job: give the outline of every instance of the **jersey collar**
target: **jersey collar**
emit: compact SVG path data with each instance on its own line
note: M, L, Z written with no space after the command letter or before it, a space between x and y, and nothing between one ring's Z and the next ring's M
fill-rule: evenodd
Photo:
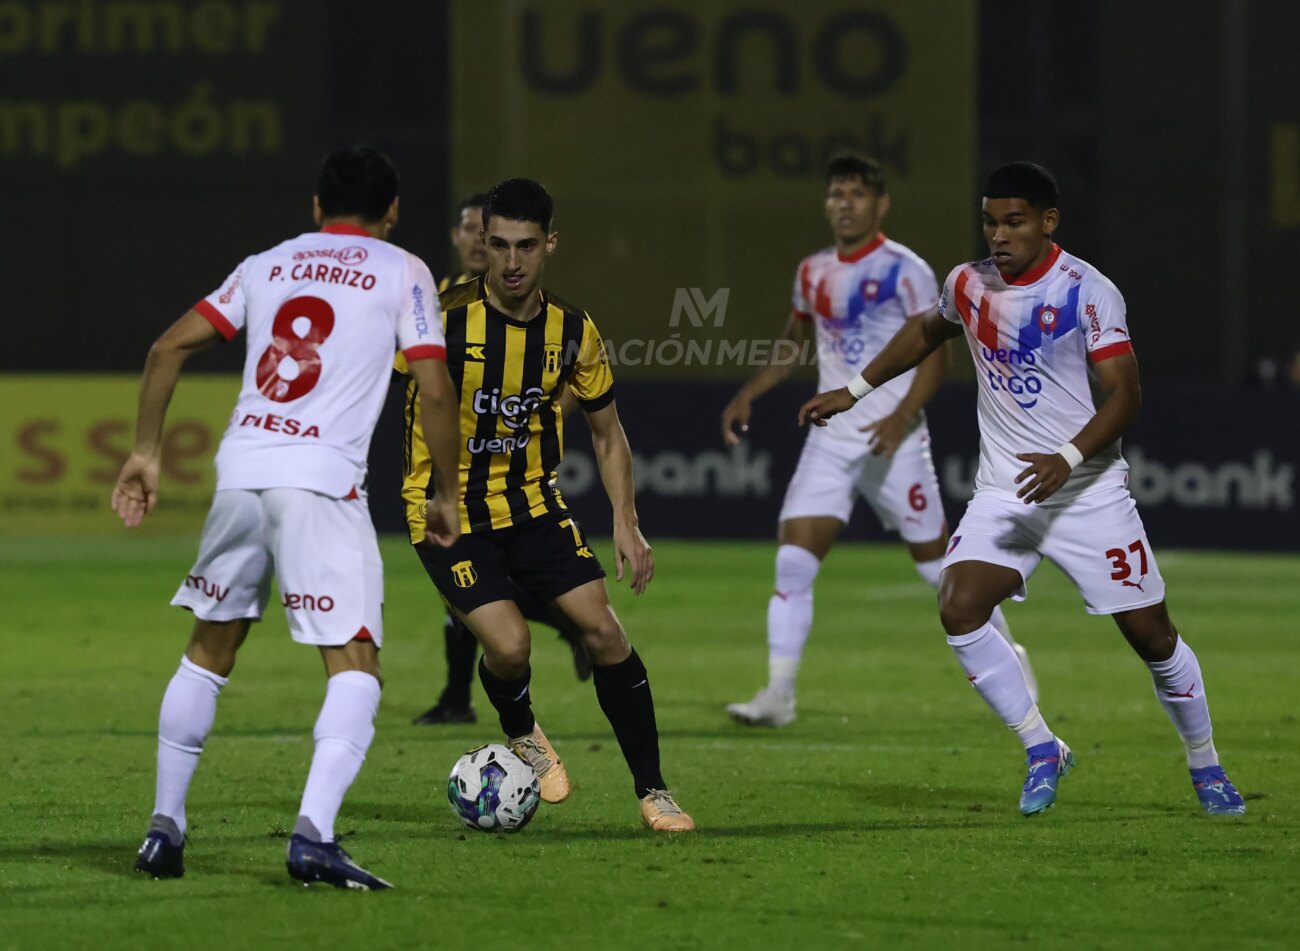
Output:
M369 231L358 226L349 224L336 223L324 226L320 229L320 233L345 235L365 237L374 237Z
M526 320L522 320L509 316L495 306L490 297L486 282L486 273L479 276L481 298L487 311L499 318L508 324L519 327L527 327L534 320L541 316L545 315L550 303L546 289L538 288L538 310Z
M1010 286L1023 286L1035 283L1045 275L1057 261L1063 250L1054 242L1046 259L1037 267L1025 272L1013 279L1004 277L1005 283Z
M876 250L887 240L886 235L882 232L878 232L874 239L852 254L847 256L842 254L837 251L837 257L840 262L847 263L854 263L861 260Z

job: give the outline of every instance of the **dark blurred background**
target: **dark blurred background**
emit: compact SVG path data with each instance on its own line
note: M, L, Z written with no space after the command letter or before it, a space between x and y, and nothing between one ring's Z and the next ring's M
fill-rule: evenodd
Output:
M1205 466L1184 478L1186 499L1220 499L1223 518L1295 527L1290 489L1299 334L1285 275L1300 253L1300 5L1280 0L1169 0L1072 2L951 0L630 2L270 0L11 0L0 7L0 194L10 222L0 235L6 328L0 352L4 486L37 493L76 478L78 454L101 457L94 492L129 438L120 426L98 433L83 406L32 417L47 399L28 373L137 373L151 339L249 254L309 228L315 168L328 148L365 139L392 154L403 174L402 221L393 238L445 274L454 266L446 236L455 199L511 174L541 178L556 195L560 250L548 269L548 286L589 309L609 340L721 342L776 335L785 318L794 266L829 239L820 209L826 155L852 145L885 161L895 202L885 230L926 256L940 280L958 262L982 255L977 203L982 175L1003 161L1028 158L1052 168L1063 186L1061 244L1099 267L1123 290L1149 396L1172 413L1143 419L1152 432L1197 431L1202 436L1165 463L1175 483L1179 465ZM713 359L623 363L615 372L631 389L695 399L707 445L679 445L683 432L643 417L628 424L635 443L713 452L717 401L754 367ZM673 323L679 289L729 293L724 319ZM1213 467L1235 463L1275 479L1277 504L1245 505L1250 493ZM237 371L243 348L236 344L193 361L197 371ZM1266 434L1235 449L1219 437L1248 417ZM759 501L765 535L784 484L773 484ZM971 454L970 423L962 423L953 452ZM218 439L226 406L205 412ZM706 473L700 504L719 499ZM654 389L665 378L704 389ZM11 491L0 513L24 510ZM1194 405L1215 416L1194 418L1177 409ZM953 377L970 376L962 354Z

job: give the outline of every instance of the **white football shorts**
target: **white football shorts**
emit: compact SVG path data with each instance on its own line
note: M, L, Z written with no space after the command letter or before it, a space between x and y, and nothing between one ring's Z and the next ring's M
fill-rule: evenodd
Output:
M217 490L203 530L197 561L171 602L208 621L259 620L269 599L271 577L274 572L293 639L299 643L338 647L367 632L378 648L382 643L383 572L377 541L364 494L340 500L303 489L275 488L260 490Z
M1158 604L1165 598L1165 586L1133 499L1126 486L1114 485L1089 493L1064 504L1025 505L1022 501L988 493L976 493L953 535L943 567L964 561L980 561L1012 568L1022 576L1022 586L1012 599L1023 601L1027 596L1026 583L1044 557L1054 563L1077 587L1090 614L1107 615Z
M779 517L780 521L805 517L832 517L847 523L857 495L866 500L887 530L897 530L905 542L926 543L942 537L946 528L938 483L932 463L928 428L922 424L902 441L892 459L870 454L865 433L861 444L847 443L839 439L823 438L816 429L808 435L788 488Z

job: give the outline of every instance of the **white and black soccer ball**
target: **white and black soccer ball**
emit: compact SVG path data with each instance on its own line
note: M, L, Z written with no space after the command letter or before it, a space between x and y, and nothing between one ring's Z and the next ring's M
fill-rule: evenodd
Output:
M497 832L512 832L521 829L532 819L540 803L540 784L534 769L503 744L489 744L466 752L456 762L449 777L447 791L451 810L466 827L480 831Z

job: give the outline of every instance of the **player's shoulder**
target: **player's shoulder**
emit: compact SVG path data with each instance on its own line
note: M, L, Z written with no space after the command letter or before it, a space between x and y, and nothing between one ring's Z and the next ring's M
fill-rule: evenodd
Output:
M905 265L933 275L933 271L927 261L920 255L907 246L890 238L886 238L880 250L885 253L888 257L900 262Z
M1095 296L1113 296L1122 300L1122 295L1117 286L1098 268L1082 258L1063 250L1057 261L1057 269L1067 280L1076 281L1081 285L1082 291Z
M838 258L836 249L833 245L821 248L807 255L800 260L797 270L802 274L806 268L837 262Z
M439 293L443 294L452 288L464 283L471 281L476 280L476 276L467 272L461 272L452 274L445 275L438 279L437 285Z
M248 256L246 260L250 262L266 258L280 257L301 251L316 232L307 232L286 238L276 244Z
M945 287L954 286L963 275L968 279L975 277L987 282L992 279L1000 280L1000 276L991 257L960 263L951 269L945 281Z
M482 280L477 277L465 282L453 285L445 290L440 296L440 302L444 312L466 307L475 301L483 298Z
M584 308L556 295L548 289L543 292L548 305L555 307L564 314L586 320L591 320L588 311Z

